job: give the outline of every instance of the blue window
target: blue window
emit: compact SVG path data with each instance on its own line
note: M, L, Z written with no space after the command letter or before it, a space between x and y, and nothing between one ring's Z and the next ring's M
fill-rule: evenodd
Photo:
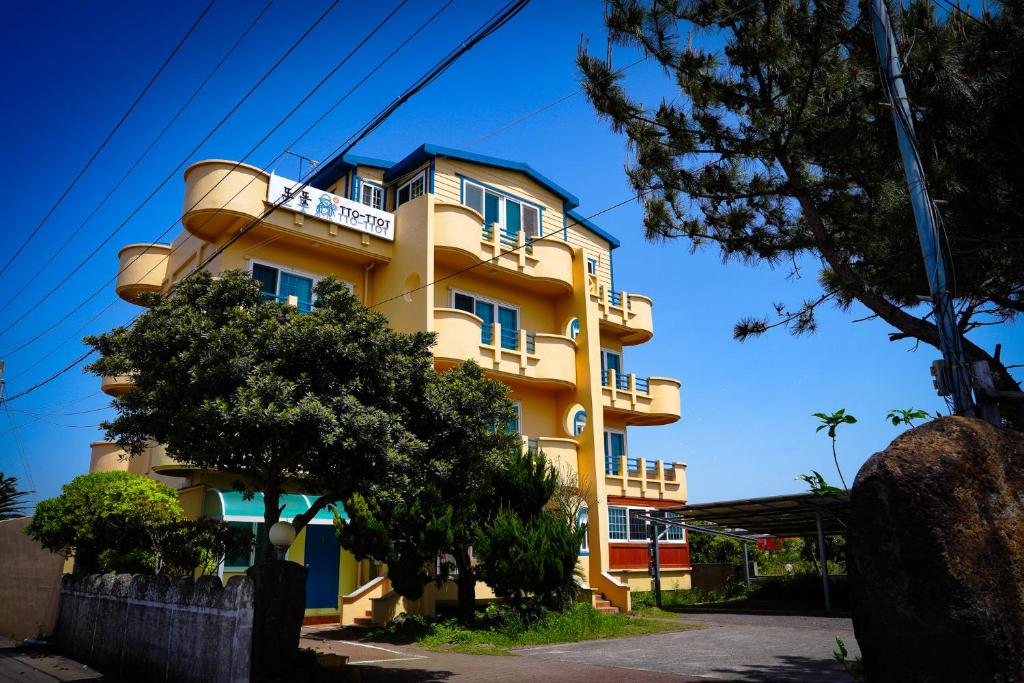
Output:
M513 404L514 410L514 415L510 421L506 425L506 431L509 433L522 434L521 425L521 404L517 402Z
M314 279L264 264L252 263L252 276L257 282L264 297L270 300L287 303L290 296L296 296L298 311L309 313L312 309Z
M627 535L626 512L626 508L618 507L609 507L608 510L609 519L608 523L609 527L609 540L628 540Z
M461 310L472 313L480 318L483 322L481 333L481 341L485 344L493 344L493 323L497 321L501 326L501 332L500 347L512 350L517 350L519 346L519 329L518 310L513 307L477 297L474 295L461 292L453 292L452 307Z
M606 473L616 475L622 474L620 471L620 456L626 455L626 444L625 433L616 431L610 431L606 430L604 434Z
M587 421L586 410L578 410L574 416L573 421L573 432L575 436L581 435L586 427Z
M571 339L576 340L580 332L581 327L580 322L578 318L574 318L570 323L569 328L569 334Z
M514 237L518 232L524 232L527 238L535 238L540 236L540 210L537 206L488 188L465 179L463 186L463 204L483 214L485 227L496 225L508 236Z

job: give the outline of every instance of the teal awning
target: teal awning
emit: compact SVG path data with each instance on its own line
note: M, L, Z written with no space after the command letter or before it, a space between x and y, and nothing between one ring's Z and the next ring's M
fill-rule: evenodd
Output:
M264 502L263 493L255 492L250 500L245 500L242 493L234 490L207 489L204 505L203 516L226 521L251 522L264 522ZM291 521L296 516L309 510L316 497L302 494L283 494L280 498L280 504L284 506L281 515L281 521ZM330 509L325 508L321 510L310 520L309 524L320 525L333 525L333 515ZM348 518L341 502L336 502L335 505L342 519L347 520Z

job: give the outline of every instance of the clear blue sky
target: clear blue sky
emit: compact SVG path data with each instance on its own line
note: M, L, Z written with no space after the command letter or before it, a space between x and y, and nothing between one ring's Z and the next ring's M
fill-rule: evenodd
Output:
M827 437L815 433L812 412L844 407L861 420L841 434L841 462L848 476L899 432L882 419L894 407L945 408L932 389L928 367L936 351L888 341L884 323L852 321L866 312L822 309L818 334L797 339L780 330L740 345L730 334L739 317L767 313L775 300L795 304L816 291L814 263L804 263L804 280L787 280L787 271L722 264L714 250L690 255L688 243L649 244L642 237L640 206L633 203L597 219L623 242L614 260L616 286L655 299L655 340L626 352L626 368L637 373L677 377L683 382L683 419L671 426L631 429L630 454L688 462L691 500L696 502L803 490L795 475L815 468L835 480ZM142 3L21 3L10 6L0 34L0 51L7 69L4 144L9 160L0 172L9 198L0 256L5 261L97 146L206 3L185 0L156 7ZM0 338L0 358L6 359L9 395L45 377L83 353L80 337L129 320L138 310L116 299L112 285L48 335L15 354L9 351L53 323L116 272L116 251L127 243L152 241L181 213L183 184L180 173L76 275L42 306L34 303L126 217L329 3L278 0L249 37L145 161L49 269L0 315L1 328L31 308L30 316ZM574 61L581 34L588 35L593 52L604 54L601 3L535 0L518 18L470 53L428 90L416 97L356 151L397 160L423 141L464 148L475 140L578 88ZM208 72L264 4L220 0L109 146L0 283L8 300L87 215ZM580 94L473 147L474 151L525 161L579 195L584 216L627 198L625 142L596 117ZM35 486L37 499L54 495L62 484L88 469L89 443L103 437L93 425L108 413L96 379L76 370L11 406L17 430L0 414L0 470ZM343 0L323 24L192 159L241 157L396 1L366 4ZM493 11L487 3L457 0L443 16L344 105L299 143L293 151L321 159ZM264 166L442 2L410 2L369 45L249 160ZM985 329L974 338L988 349L1003 342L1004 357L1019 363L1024 355L1024 338L1019 326ZM660 73L647 63L629 70L629 82L649 103L672 92ZM615 64L627 65L639 55L617 48ZM281 163L277 172L295 176L294 163Z

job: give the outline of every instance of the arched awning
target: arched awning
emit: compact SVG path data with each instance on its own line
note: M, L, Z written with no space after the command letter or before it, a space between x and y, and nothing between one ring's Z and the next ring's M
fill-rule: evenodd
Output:
M230 522L264 522L264 498L261 492L254 493L250 499L246 500L241 492L234 490L211 489L206 490L203 512L204 517ZM291 521L297 516L309 510L316 497L302 494L281 494L280 505L284 506L280 517L281 521ZM333 525L334 517L330 509L326 508L319 511L308 523L314 525ZM342 519L347 521L348 517L341 502L335 502L335 506Z

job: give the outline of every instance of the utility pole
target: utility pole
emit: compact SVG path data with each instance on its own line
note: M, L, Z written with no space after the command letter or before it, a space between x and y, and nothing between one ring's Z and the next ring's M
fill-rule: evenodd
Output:
M660 609L662 606L661 582L660 571L659 537L662 527L659 523L649 520L648 529L650 539L649 546L649 572L652 577L652 591L654 594L656 605Z
M937 210L930 197L922 164L918 154L912 114L905 88L894 35L884 0L869 0L874 40L879 57L882 74L892 107L897 136L923 255L934 311L939 340L939 347L944 360L943 374L952 396L955 414L975 417L977 412L972 393L972 382L967 359L963 349L941 249Z

